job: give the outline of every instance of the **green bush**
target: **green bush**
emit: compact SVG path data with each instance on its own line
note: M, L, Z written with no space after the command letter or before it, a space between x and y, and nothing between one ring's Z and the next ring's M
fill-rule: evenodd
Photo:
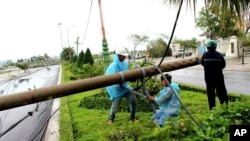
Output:
M104 97L98 94L97 95L83 98L80 102L80 103L79 107L89 109L99 109L97 110L104 109L110 109L111 105L111 102L108 96ZM151 112L152 110L151 106L149 104L148 100L144 99L137 98L136 103L137 101L137 107L136 111L139 112ZM123 98L118 109L119 112L129 112L129 104L127 100L128 99ZM156 107L158 106L154 104L155 108Z

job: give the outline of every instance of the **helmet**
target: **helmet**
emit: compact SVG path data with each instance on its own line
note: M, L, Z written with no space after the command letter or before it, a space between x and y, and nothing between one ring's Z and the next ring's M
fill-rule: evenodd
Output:
M217 42L214 40L210 40L206 43L206 47L212 47L216 48L217 46Z
M127 51L124 49L118 49L116 52L116 54L123 55L121 56L126 56L127 58L128 54Z

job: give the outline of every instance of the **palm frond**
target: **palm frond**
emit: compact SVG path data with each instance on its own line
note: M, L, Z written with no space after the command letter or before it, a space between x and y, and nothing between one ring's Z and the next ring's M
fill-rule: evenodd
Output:
M250 20L250 0L204 0L205 5L203 6L206 7L213 7L214 13L218 15L220 14L227 13L229 8L232 13L236 13L237 16L240 23L245 20L245 16L248 15L248 20ZM185 3L186 1L187 8L193 9L193 12L196 13L197 1L199 0L184 0ZM162 0L163 4L170 6L178 6L181 2L183 0Z
M162 0L163 4L164 4L171 7L173 6L174 7L178 7L180 4L182 0ZM185 0L183 1L187 3L186 4L187 10L188 8L193 9L194 15L196 12L197 0Z

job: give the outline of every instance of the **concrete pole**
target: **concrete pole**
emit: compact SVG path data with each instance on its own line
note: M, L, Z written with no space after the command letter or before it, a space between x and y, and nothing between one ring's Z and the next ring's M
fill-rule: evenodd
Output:
M70 47L69 36L69 31L68 26L66 30L67 36L68 47L68 51L69 61L71 58L71 52L70 49L71 51Z
M101 0L98 0L99 7L100 17L101 22L102 36L103 37L102 42L103 52L102 52L104 64L104 74L106 70L109 65L110 61L109 60L109 55L108 44L106 38L104 25L102 11Z
M79 35L76 40L76 56L78 56L78 52L79 40Z
M122 82L122 78L120 73L115 73L117 74L99 76L71 82L69 83L37 89L36 90L23 92L7 95L0 96L0 110L4 110L17 107L35 103L48 100L66 96L76 94L78 93L87 91L104 87ZM124 81L135 81L135 80L154 75L159 74L154 65L135 69L131 70L125 71L121 74L124 76ZM200 64L197 61L201 58L195 57L190 57L190 58L178 60L162 63L160 67L159 67L162 72L166 72L175 70L192 66ZM145 70L145 76L143 76L143 74L142 70Z

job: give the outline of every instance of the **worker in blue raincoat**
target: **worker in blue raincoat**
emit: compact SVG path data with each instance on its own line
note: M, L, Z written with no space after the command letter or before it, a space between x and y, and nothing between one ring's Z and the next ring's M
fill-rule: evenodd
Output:
M179 100L180 96L178 92L180 89L179 85L176 83L171 83L172 76L168 74L164 74L165 78L162 75L161 77L161 81L162 85L164 88L160 91L158 96L154 97L152 96L148 97L148 98L150 102L154 102L160 106L160 109L156 111L152 118L160 127L164 127L163 126L165 123L166 118L171 117L176 117L179 115L181 106ZM165 79L166 77L166 81Z
M123 82L123 83L111 85L112 86L107 86L106 89L112 102L112 105L109 114L108 124L112 124L115 118L115 115L118 108L120 104L122 98L125 97L128 101L130 104L130 120L132 121L136 121L135 115L136 109L136 101L134 95L127 89L131 89L131 88L128 83L129 82ZM125 59L128 55L128 54L125 49L121 49L117 50L113 57L113 61L109 66L106 71L106 74L113 74L128 70L128 63Z

